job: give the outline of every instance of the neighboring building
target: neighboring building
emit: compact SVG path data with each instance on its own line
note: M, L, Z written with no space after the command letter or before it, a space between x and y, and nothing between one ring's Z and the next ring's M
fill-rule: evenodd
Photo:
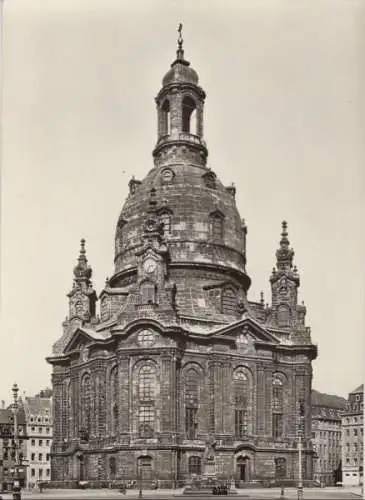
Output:
M341 467L341 410L344 410L346 406L346 399L336 396L324 394L314 390L312 392L312 435L314 447L317 456L315 462L314 479L324 485L334 485L342 480Z
M358 485L363 484L363 434L364 424L363 420L364 410L363 406L364 400L364 385L361 385L349 394L346 410L342 413L342 476L344 485Z
M26 418L28 442L27 455L28 460L27 477L27 487L32 488L36 485L38 481L45 481L50 480L51 476L50 468L51 464L50 456L52 441L52 398L45 398L36 396L34 397L26 397L23 402Z
M299 273L293 263L294 251L290 248L286 223L282 223L282 235L270 281L272 295L271 306L249 300L248 291L251 281L246 270L246 226L237 211L234 186L224 186L207 164L207 150L203 135L204 90L198 85L198 75L185 60L180 39L177 58L165 76L157 98L157 143L153 153L154 165L142 182L132 178L129 183L130 191L117 223L115 242L115 271L100 294L100 319L96 312L97 296L90 280L92 271L87 262L83 240L69 300L69 316L63 324L64 332L48 360L53 366L54 422L52 456L52 481L63 487L84 479L95 485L115 480L135 480L139 475L145 484L157 479L161 487L170 487L195 476L214 474L223 479L235 478L238 483L265 480L297 480L299 470L297 441L298 431L303 433L303 477L311 481L313 474L313 451L311 445L311 401L312 361L318 353L305 322L306 306L298 303Z
M16 461L15 445L14 438L14 415L11 408L0 408L0 489L11 489L13 484ZM18 447L19 458L18 480L23 488L26 482L26 463L27 441L25 415L21 405L17 413L18 437Z

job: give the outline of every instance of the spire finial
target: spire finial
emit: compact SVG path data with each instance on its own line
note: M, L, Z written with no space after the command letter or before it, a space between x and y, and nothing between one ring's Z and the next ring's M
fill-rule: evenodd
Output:
M287 222L284 220L282 223L282 231L281 235L280 246L276 253L277 261L277 267L279 270L283 270L286 268L292 269L292 263L294 255L294 251L289 247L289 243L287 227L288 227Z
M79 280L85 280L83 279L89 280L91 276L92 272L91 268L92 267L88 266L88 262L86 257L85 240L83 237L80 242L80 253L78 258L78 262L75 268L74 269L74 275L76 279L76 281Z
M288 248L289 244L287 227L288 227L287 223L288 222L284 221L282 223L282 230L280 243L280 247L283 248Z
M182 30L183 26L181 22L178 27L178 32L179 34L177 42L178 42L177 59L184 59L183 41L182 34Z
M86 252L85 247L85 240L83 237L80 242L80 253L81 255L85 255Z

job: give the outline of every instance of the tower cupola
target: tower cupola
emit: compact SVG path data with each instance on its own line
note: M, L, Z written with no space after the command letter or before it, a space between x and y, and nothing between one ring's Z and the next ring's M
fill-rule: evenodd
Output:
M184 57L182 30L181 23L179 29L178 47L176 57L169 70L163 78L162 87L156 98L158 122L157 131L157 143L153 153L156 167L171 162L177 162L187 158L195 164L205 166L208 153L203 137L203 115L205 92L198 84L198 74Z

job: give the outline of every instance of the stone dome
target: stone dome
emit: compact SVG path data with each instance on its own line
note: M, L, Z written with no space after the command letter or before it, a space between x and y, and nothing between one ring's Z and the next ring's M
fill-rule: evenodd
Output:
M205 92L198 84L198 75L185 59L180 38L176 59L163 79L163 85L155 99L157 110L157 142L153 152L154 167L141 182L133 178L129 184L129 195L121 211L117 225L115 241L115 271L109 282L111 288L130 295L129 302L145 300L144 286L150 286L149 294L160 293L161 304L173 303L184 317L223 321L222 313L237 317L250 285L250 279L246 272L246 231L236 207L234 186L225 187L206 163L208 152L204 138L203 115ZM162 295L169 290L174 290L170 299L165 300ZM221 306L215 303L221 300Z
M216 268L235 270L247 284L250 279L246 276L245 263L245 234L235 202L233 188L225 188L212 171L204 167L185 163L164 165L151 170L143 181L137 185L134 194L130 194L123 207L118 222L115 243L115 275L124 274L137 266L136 251L141 244L141 238L149 208L151 192L153 190L157 214L169 216L169 231L164 231L164 236L170 252L170 265L207 265ZM214 218L221 219L223 227L222 238L211 236L211 225Z
M190 63L184 60L176 60L171 66L171 68L164 77L162 82L163 86L166 86L175 83L190 83L198 86L198 75L196 71L190 66Z

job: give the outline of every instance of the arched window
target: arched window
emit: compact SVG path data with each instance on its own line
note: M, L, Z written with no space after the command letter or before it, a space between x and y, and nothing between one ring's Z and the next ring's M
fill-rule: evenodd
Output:
M164 236L165 235L170 234L171 230L171 216L169 212L162 212L160 215L160 221L163 225Z
M235 435L239 438L243 438L247 435L248 425L248 406L249 388L249 384L248 377L242 369L238 369L233 373L234 391L235 415Z
M286 478L286 459L281 457L279 458L275 458L275 476L277 479L281 479Z
M150 402L154 400L156 391L156 373L155 368L151 365L145 365L140 369L139 374L138 382L139 398L140 402Z
M156 393L156 371L153 365L148 364L141 367L138 376L138 398L140 406L139 407L138 417L139 425L139 436L146 438L153 437L155 418L155 408L154 408Z
M196 134L197 129L196 126L196 105L193 99L187 96L188 97L184 97L182 105L182 117L183 121L182 126L182 131L188 133Z
M290 315L289 314L289 310L288 306L284 305L280 305L278 308L277 313L277 321L279 326L288 326L289 324Z
M110 457L109 460L109 470L110 478L113 479L116 477L116 470L117 472L116 463L116 458L114 457Z
M198 426L197 416L198 412L199 396L199 383L200 377L196 370L190 369L186 374L184 378L185 396L185 430L187 439L195 439Z
M152 438L154 433L154 428L155 412L154 407L150 406L141 406L139 409L139 436L142 438Z
M87 374L83 376L81 383L81 430L82 436L85 441L88 441L90 435L91 427L91 402L92 398L91 391L91 381L90 376Z
M283 382L278 376L274 376L273 380L272 389L272 432L274 438L278 438L282 436L283 432L283 412L284 408L283 393Z
M140 289L140 294L141 304L147 305L148 304L155 304L155 296L156 288L155 284L149 281L146 281L141 284Z
M200 476L201 474L201 458L198 456L190 456L188 462L188 473L191 477L191 475L196 475Z
M208 172L203 176L206 187L207 187L210 189L216 189L216 179L215 175L211 172Z
M80 316L81 315L83 314L83 305L81 301L77 301L75 305L75 309L76 315Z
M225 288L222 292L222 303L221 310L223 314L231 315L235 315L237 312L237 297L235 291L231 288Z
M162 136L171 134L170 133L170 104L168 100L165 100L161 108L162 113L161 128L161 134Z
M210 234L211 238L215 240L219 240L223 239L224 233L224 219L222 214L218 212L215 212L210 215L210 221L209 219L210 225Z
M118 378L119 380L118 373L118 369L114 368L111 373L110 380L110 394L111 416L111 431L113 435L117 434L118 430L119 410L119 403Z

